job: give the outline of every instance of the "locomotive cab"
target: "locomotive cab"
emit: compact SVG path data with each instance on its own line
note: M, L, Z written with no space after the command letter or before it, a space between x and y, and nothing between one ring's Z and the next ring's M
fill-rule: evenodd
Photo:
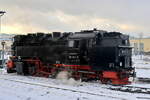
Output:
M89 56L91 57L91 64L94 70L109 70L107 69L116 70L121 70L125 69L132 68L131 57L131 49L129 42L129 37L127 35L123 35L120 33L115 32L111 32L109 33L105 33L98 37L97 36L95 48L94 46L92 50L93 54L93 55Z

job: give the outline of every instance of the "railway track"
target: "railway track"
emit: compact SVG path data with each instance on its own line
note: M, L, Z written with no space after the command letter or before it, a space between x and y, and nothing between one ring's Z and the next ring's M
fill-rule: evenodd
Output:
M137 81L143 83L141 82L146 83L150 83L150 78L147 78L139 77L138 76Z
M48 84L39 83L35 82L37 83L33 82L25 81L21 80L17 80L8 78L1 78L0 76L0 80L1 79L13 82L21 83L30 85L39 86L43 87L50 88L58 89L68 91L80 93L84 94L97 96L104 97L108 97L114 99L123 100L127 100L124 98L113 96L108 96L110 95L103 93L105 92L99 91L99 93L95 93L87 91L73 89L60 87L48 85Z
M150 94L150 88L141 87L133 86L112 86L114 87L109 87L109 89L119 91L128 92L133 93L137 93ZM149 85L150 81L150 78L148 78L138 77L137 80L138 83L148 83Z
M112 86L114 87L109 87L108 89L119 91L128 92L133 93L137 93L150 94L150 88L139 87L133 86L114 86L116 87Z

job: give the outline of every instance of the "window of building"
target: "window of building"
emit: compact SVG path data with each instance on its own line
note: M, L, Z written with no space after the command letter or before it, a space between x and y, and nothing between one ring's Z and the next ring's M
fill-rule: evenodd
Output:
M144 43L139 43L139 50L140 52L144 52Z

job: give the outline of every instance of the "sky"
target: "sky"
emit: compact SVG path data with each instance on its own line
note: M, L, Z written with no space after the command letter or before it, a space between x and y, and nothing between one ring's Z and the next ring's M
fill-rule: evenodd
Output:
M0 0L0 10L2 11L6 11L5 15L1 17L2 21L2 28L1 32L4 33L22 33L41 32L45 32L62 31L60 32L78 31L86 29L91 29L96 28L102 30L113 31L117 31L131 35L135 35L139 36L139 34L143 34L145 36L150 36L150 0Z

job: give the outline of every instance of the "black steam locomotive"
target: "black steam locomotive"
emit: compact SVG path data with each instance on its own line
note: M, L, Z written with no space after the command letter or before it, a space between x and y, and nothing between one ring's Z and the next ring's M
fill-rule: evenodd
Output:
M60 71L66 71L70 72L72 76L76 79L90 80L93 79L99 80L103 83L120 84L130 84L129 78L135 76L134 72L134 68L132 67L131 52L132 52L129 41L129 36L118 32L110 32L94 29L92 30L84 30L80 32L76 32L74 33L70 32L66 33L54 32L51 34L38 33L34 34L20 35L15 35L14 40L12 47L13 55L7 64L7 71L12 72L16 71L18 74L29 75L41 76L52 77L56 76Z

